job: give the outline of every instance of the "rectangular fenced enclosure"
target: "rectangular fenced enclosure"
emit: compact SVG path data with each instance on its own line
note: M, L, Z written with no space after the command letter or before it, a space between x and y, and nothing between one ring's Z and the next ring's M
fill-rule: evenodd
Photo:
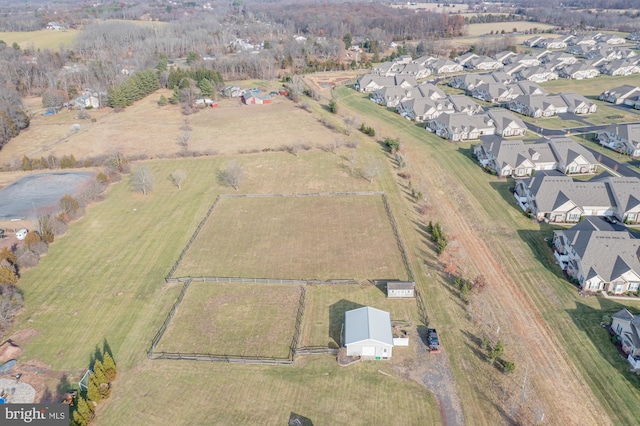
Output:
M225 196L220 199L175 270L174 277L244 277L278 279L322 280L355 279L409 279L409 273L403 261L403 254L381 194L365 195L257 196Z
M363 288L359 286L339 286L318 285L307 287L306 302L303 325L298 346L303 347L327 347L336 348L340 346L340 339L345 312L365 306L369 306L389 312L392 320L408 321L416 326L420 324L420 317L417 311L415 299L390 299L386 297L384 285L375 286L370 285Z
M154 350L156 354L164 352L187 354L196 353L229 356L273 358L285 359L289 357L302 290L300 286L292 285L238 283L220 283L192 282L176 312Z

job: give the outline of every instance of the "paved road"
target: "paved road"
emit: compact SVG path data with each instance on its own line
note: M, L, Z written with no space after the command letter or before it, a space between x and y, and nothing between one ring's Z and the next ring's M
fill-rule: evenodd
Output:
M531 123L525 122L528 129L539 134L543 136L549 137L556 136L566 136L568 131L572 135L579 134L592 133L603 130L609 125L594 125L574 128L558 129L547 129Z
M621 175L627 177L635 177L640 178L640 174L629 167L625 163L621 163L608 156L605 155L583 144L597 159L599 159L602 164L610 169L614 170Z

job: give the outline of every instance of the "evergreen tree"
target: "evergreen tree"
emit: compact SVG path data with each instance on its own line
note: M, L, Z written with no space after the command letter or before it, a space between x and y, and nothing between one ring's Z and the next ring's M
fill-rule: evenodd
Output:
M215 89L213 85L208 79L204 78L197 83L197 87L201 90L202 95L206 97L210 97Z
M109 383L116 379L116 365L113 359L109 353L105 351L103 358L103 364L105 372L106 377Z
M102 395L100 391L100 384L96 378L96 375L92 373L89 377L89 380L87 388L87 396L88 400L98 403L103 399Z
M92 406L93 408L93 403L87 401L83 396L79 395L76 400L75 408L72 415L72 418L75 423L79 425L84 425L88 424L93 417L93 413Z
M163 95L161 95L161 96L157 103L158 103L158 106L166 106L168 102L167 98Z
M94 363L93 369L93 373L95 376L98 384L102 384L108 382L103 364L98 358Z

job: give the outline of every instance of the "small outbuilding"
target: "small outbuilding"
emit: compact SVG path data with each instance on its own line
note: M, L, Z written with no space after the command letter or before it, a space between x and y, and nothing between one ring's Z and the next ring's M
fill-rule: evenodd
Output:
M359 356L363 359L376 360L390 359L392 355L393 341L391 326L390 313L371 307L363 307L345 312L345 327L344 340L347 351L347 356Z
M387 298L411 298L415 297L415 282L392 281L388 281L387 284Z

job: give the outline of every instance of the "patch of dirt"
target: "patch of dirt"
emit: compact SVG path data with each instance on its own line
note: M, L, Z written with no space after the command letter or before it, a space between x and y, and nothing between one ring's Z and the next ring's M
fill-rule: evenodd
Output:
M0 364L4 364L6 362L10 360L15 359L24 351L11 340L7 340L2 344L0 346Z

